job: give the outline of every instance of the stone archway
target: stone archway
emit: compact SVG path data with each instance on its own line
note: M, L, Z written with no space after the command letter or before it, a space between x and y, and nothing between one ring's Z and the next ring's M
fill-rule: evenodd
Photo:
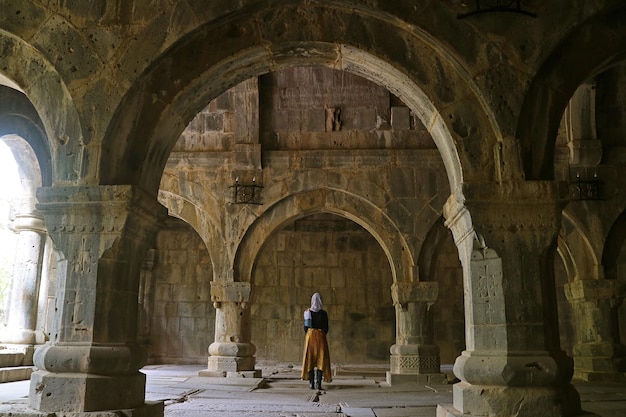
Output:
M331 213L347 218L362 226L376 239L386 255L391 269L392 280L391 293L396 312L396 342L391 348L391 370L387 375L387 381L391 384L420 384L446 379L439 371L439 348L432 343L432 328L427 325L428 306L437 299L437 283L420 281L411 253L404 237L382 211L361 198L342 191L323 188L291 195L277 202L249 227L238 249L234 267L234 279L244 284L249 282L256 258L269 236L293 219L301 218L314 213Z
M125 96L112 119L101 157L111 162L101 174L102 182L107 184L132 183L149 192L155 192L169 153L183 128L209 101L225 90L249 78L280 68L316 65L345 70L381 84L403 101L420 119L431 135L442 157L451 191L454 209L448 212L456 219L460 212L464 225L469 226L468 234L472 235L470 214L462 209L464 200L461 184L470 179L487 182L502 177L491 153L479 149L499 150L502 139L493 117L470 77L452 55L426 34L369 14L359 16L377 29L364 39L353 39L350 31L336 38L335 23L329 20L312 21L301 14L292 14L293 5L267 10L260 10L259 15L234 13L217 24L202 27L185 37L142 75ZM266 13L276 14L283 11L289 27L298 27L298 31L285 33L277 38L256 26ZM244 299L249 291L236 286L216 290L216 299ZM345 22L352 22L358 10L333 7L333 14ZM398 55L399 48L388 49L389 39L396 39L412 52ZM415 68L436 68L439 73L431 80ZM438 89L433 79L450 81L445 89ZM206 45L220 44L219 49L210 54L205 53ZM311 5L312 11L323 12L325 6ZM414 62L409 65L404 62L405 57ZM508 165L514 171L517 162ZM319 24L328 26L320 29Z
M263 214L263 221L256 221L248 229L237 250L234 266L234 281L248 282L250 278L256 256L268 236L292 219L305 216L312 213L323 212L335 214L348 218L363 227L376 238L389 260L392 271L393 282L404 281L409 282L418 279L415 275L413 256L410 252L404 239L392 222L380 210L364 200L342 191L329 189L318 189L291 195L275 203Z
M0 86L0 136L15 135L30 145L37 161L18 161L19 165L26 167L36 165L38 173L28 177L33 179L40 178L35 187L30 190L34 198L36 187L41 186L51 186L53 172L53 166L48 139L43 125L39 115L28 98L22 93L11 88ZM17 149L14 153L17 158L27 158L29 153ZM15 146L20 146L18 141Z
M9 277L11 281L6 321L6 326L0 326L0 343L7 343L13 353L21 357L20 365L32 365L35 346L45 342L45 324L40 320L48 307L48 270L51 250L43 219L36 209L35 191L43 185L49 186L52 180L52 163L47 139L39 116L31 103L23 93L12 88L0 86L0 137L12 154L16 164L18 183L13 195L4 195L10 202L10 216L4 219L13 233L8 239L15 248L10 252L15 255L9 262L13 267ZM22 374L18 368L8 370L6 376ZM4 178L5 186L9 182L9 178Z
M0 58L3 75L20 87L32 105L33 109L27 109L27 105L21 106L28 111L23 114L41 131L42 139L37 139L37 143L31 144L39 159L44 177L43 185L69 185L81 180L87 183L94 183L96 174L95 166L89 164L88 158L83 159L85 152L85 142L79 117L72 99L61 77L56 70L40 52L19 38L0 32L0 46L4 52ZM16 95L16 91L8 93Z
M563 41L555 51L544 63L533 80L527 93L519 116L516 135L519 139L522 152L523 167L527 180L548 180L553 178L554 155L555 139L564 110L577 88L587 80L625 59L626 49L626 27L622 24L626 18L626 9L620 9L606 12L588 21L580 26ZM598 48L600 44L607 47Z
M334 371L339 374L344 365L374 366L382 371L380 365L389 363L389 349L395 340L395 310L390 300L391 272L389 262L380 245L369 232L351 220L339 215L327 213L313 213L296 219L267 237L256 259L251 278L253 288L250 307L252 313L251 328L251 341L256 347L257 362L261 360L293 364L295 368L301 364L303 333L302 311L306 308L313 293L320 293L330 320L329 344Z
M566 211L563 215L563 225L559 239L558 251L568 275L560 280L565 297L570 306L575 335L572 353L574 360L574 378L581 381L602 380L609 381L619 379L619 373L625 372L619 365L623 360L623 348L620 344L618 310L624 296L624 284L614 279L606 279L603 269L592 246L578 221ZM567 308L561 302L560 313Z
M113 184L132 182L147 190L156 191L160 175L175 141L188 122L212 99L225 90L246 79L280 68L316 65L345 70L381 84L396 95L414 111L429 130L442 156L453 192L459 189L464 178L488 180L497 176L491 152L478 152L479 147L494 150L501 137L487 107L477 94L472 79L446 50L426 34L397 25L381 16L358 15L377 29L361 40L350 30L337 37L337 23L349 26L360 11L333 6L330 11L338 20L311 20L293 11L295 5L285 5L266 10L251 10L235 13L218 23L200 28L182 39L175 47L165 53L133 86L124 98L111 122L101 157L115 164L114 168L101 171L102 183ZM277 38L256 25L269 16L276 17L286 25L299 31L285 33ZM398 48L385 48L389 39L395 39L410 51L398 57ZM309 13L324 13L327 6L309 5ZM433 83L435 78L449 80L444 91ZM436 68L440 72L430 80L424 68ZM208 54L207 45L219 45L218 49Z

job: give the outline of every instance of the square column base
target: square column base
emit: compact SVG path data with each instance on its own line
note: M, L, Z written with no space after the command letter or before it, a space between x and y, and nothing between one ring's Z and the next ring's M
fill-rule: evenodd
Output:
M559 389L551 387L517 387L495 386L475 386L462 381L453 386L453 405L440 405L437 409L437 417L509 416L524 417L558 417L578 415L580 411L580 398L573 386L564 386Z
M254 371L256 361L254 357L241 357L219 356L209 356L208 361L207 372L214 372L216 376L220 376L219 373L224 373L224 375L228 372L237 372Z
M42 412L63 412L67 413L78 412L98 412L102 410L137 409L145 403L145 374L138 372L132 375L112 376L107 376L77 373L53 373L45 371L35 371L31 377L29 395L29 406Z
M44 412L32 409L25 404L20 403L0 404L0 417L118 417L122 416L129 417L164 417L164 405L162 401L154 402L147 401L141 406L129 409L111 410L88 412Z
M387 371L386 374L386 382L391 386L412 386L435 385L444 385L448 383L446 375L442 373L422 374L400 374Z

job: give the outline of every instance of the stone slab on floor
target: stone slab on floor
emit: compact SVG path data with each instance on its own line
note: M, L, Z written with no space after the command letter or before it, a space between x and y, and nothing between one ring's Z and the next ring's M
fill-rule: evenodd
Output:
M270 416L295 415L300 416L313 415L317 416L331 414L336 417L339 413L336 412L336 404L329 404L306 402L291 402L293 403L275 402L269 397L264 401L260 398L253 400L242 400L240 399L235 401L231 398L225 399L208 399L192 398L184 403L174 404L166 408L166 416L172 416L185 415L183 416L196 415L208 416L217 415L241 416L266 415Z
M166 405L171 402L179 402L183 401L191 394L195 393L197 389L184 389L168 387L156 388L152 387L146 394L145 399L148 401L163 401Z
M436 407L398 407L394 408L377 408L373 409L373 412L376 417L431 417L436 415ZM349 416L352 417L352 415L348 413Z
M7 382L12 382L16 381L29 380L31 375L34 370L34 366L12 366L10 367L0 368L0 383Z
M372 409L368 408L352 407L348 407L344 409L342 408L344 415L351 417L377 417L377 416Z
M307 417L345 416L354 417L436 417L436 404L452 404L452 385L409 387L391 387L378 377L351 375L336 376L332 383L324 384L324 390L318 394L316 390L310 390L306 381L299 380L299 371L289 372L289 378L283 373L277 378L272 376L261 383L250 380L245 381L222 378L211 380L198 376L197 372L203 366L164 366L146 367L143 371L147 374L146 400L157 399L165 401L165 417L211 417L215 416L244 417L262 416ZM615 385L587 383L576 385L581 397L583 410L602 417L626 416L626 384ZM11 383L0 384L0 416L9 416L18 404L22 408L26 408L29 380ZM341 413L336 413L337 405L341 405Z
M0 417L118 417L122 416L127 417L164 417L164 411L163 404L158 402L156 403L147 401L142 405L138 407L130 409L114 410L108 410L92 412L50 412L34 410L28 407L28 401L18 401L10 403L0 403Z

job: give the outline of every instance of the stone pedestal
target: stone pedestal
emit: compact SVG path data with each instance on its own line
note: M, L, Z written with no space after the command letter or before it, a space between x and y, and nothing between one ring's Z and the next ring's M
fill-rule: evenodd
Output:
M41 278L42 264L45 242L46 231L43 219L36 214L23 214L16 216L10 228L17 234L15 265L12 276L10 303L8 310L7 325L0 333L0 343L31 346L45 342L44 332L36 329L37 307ZM32 348L29 357L32 357Z
M215 340L208 348L209 356L207 369L199 372L199 376L228 377L261 377L261 370L254 370L256 348L250 341L249 313L246 308L250 297L251 289L251 284L246 282L213 282L211 284L211 297L216 309Z
M615 338L617 325L614 320L616 310L622 303L626 289L626 285L621 281L601 279L597 280L578 280L565 285L565 294L572 306L575 320L577 340L573 350L574 356L574 378L578 380L587 381L622 382L626 380L626 346L619 343L619 338Z
M573 362L562 354L558 344L558 321L551 301L555 299L552 267L566 189L555 183L525 182L514 184L466 186L466 205L472 215L457 201L449 200L446 209L447 224L452 230L459 251L464 274L466 325L466 349L455 362L454 373L462 381L454 386L452 406L439 406L437 416L480 416L559 417L573 415L580 411L580 398L570 382ZM474 233L467 226L473 223Z
M433 344L433 332L429 307L436 301L438 292L438 284L434 282L397 282L392 285L392 296L396 312L396 343L390 349L390 370L385 377L390 385L422 385L430 383L443 383L447 381L446 376L440 372L440 359L438 346Z
M139 371L146 361L146 350L136 343L139 276L141 262L155 238L159 222L166 214L166 209L140 190L127 186L99 186L95 187L42 188L38 190L39 210L44 216L47 228L56 248L66 256L58 264L57 309L49 342L35 351L34 362L38 370L31 377L29 404L32 409L47 413L86 413L108 411L163 416L163 404L145 404L145 376Z

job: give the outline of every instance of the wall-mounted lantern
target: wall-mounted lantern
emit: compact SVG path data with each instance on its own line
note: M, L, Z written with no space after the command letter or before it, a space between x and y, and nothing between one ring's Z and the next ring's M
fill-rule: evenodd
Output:
M234 184L228 188L233 189L233 204L250 204L261 205L260 199L263 186L256 184L256 177L253 177L251 184L241 184L239 181L239 177L237 177Z
M576 179L569 184L569 198L574 201L585 200L601 200L601 189L602 183L598 177L597 172L594 172L592 178L582 178L579 171L576 174Z

